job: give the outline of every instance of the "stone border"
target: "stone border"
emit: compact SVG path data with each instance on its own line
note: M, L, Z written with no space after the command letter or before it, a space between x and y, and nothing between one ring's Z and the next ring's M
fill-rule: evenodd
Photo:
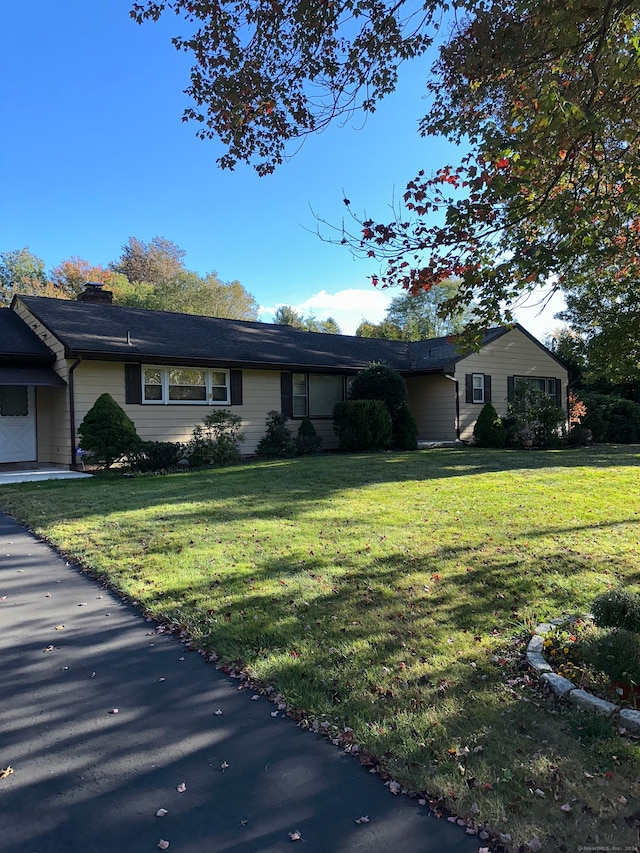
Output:
M557 674L543 656L544 644L544 636L555 628L560 627L573 621L574 617L561 617L552 620L548 623L541 623L534 629L534 634L528 644L526 654L526 661L538 676L541 683L549 688L555 695L589 711L611 718L616 718L630 732L640 735L640 711L621 707L611 702L601 699L578 687L571 681Z

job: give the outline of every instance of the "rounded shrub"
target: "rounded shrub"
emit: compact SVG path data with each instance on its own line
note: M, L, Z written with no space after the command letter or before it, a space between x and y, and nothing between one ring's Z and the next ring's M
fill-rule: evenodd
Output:
M596 598L592 605L592 611L596 625L605 628L620 628L640 634L640 595L623 590L609 590Z
M141 473L166 471L177 467L186 454L186 448L184 444L177 442L159 442L150 441L142 443L127 456L129 467L133 470Z
M85 416L78 429L81 448L90 455L92 461L101 467L108 468L116 462L120 461L142 443L133 422L109 393L100 395Z
M385 365L375 364L356 375L351 384L350 391L350 400L379 400L383 401L392 417L407 400L407 389L405 380L397 371Z
M504 447L506 440L506 431L499 416L491 402L486 402L482 409L475 424L473 432L476 444L485 447Z
M604 673L611 682L617 682L636 686L640 686L640 634L617 627L609 631L596 631L586 641L585 653L591 665L600 672Z
M306 417L300 423L295 443L297 455L310 455L318 453L322 445L322 438L318 435L314 425L310 418Z
M391 417L385 404L379 400L350 400L337 403L334 410L334 429L337 434L340 449L349 452L382 450L391 448L393 439L393 431Z

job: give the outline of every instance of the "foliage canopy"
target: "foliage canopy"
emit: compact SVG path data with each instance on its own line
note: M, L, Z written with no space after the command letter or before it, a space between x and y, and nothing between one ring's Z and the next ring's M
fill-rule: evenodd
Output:
M356 254L380 260L382 285L398 284L414 293L456 275L462 284L451 305L479 303L472 331L503 318L503 305L551 278L561 287L594 267L617 268L629 281L640 273L640 160L638 147L640 122L640 4L635 0L611 0L601 3L568 3L564 0L453 0L398 0L333 0L315 3L281 0L263 4L253 0L147 0L134 4L130 14L136 21L157 20L167 9L187 20L189 32L172 39L178 49L194 55L188 94L193 100L183 119L196 121L200 138L219 137L227 149L219 164L230 169L239 161L252 162L261 175L272 171L283 159L287 143L322 128L349 111L373 112L379 100L395 88L401 62L422 55L438 36L443 15L448 26L427 82L430 109L419 125L421 134L442 136L468 151L459 164L444 164L433 173L421 171L410 182L390 222L377 222L353 214L353 226L337 236Z

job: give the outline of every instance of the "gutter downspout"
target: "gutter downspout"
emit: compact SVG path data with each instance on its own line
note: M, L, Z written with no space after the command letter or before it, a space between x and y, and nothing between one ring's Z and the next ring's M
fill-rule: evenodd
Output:
M75 370L81 362L82 358L77 358L73 365L70 367L68 376L69 396L69 418L71 446L71 462L70 466L73 471L77 463L76 458L75 402L74 387L74 379L73 375Z
M444 377L454 382L455 384L455 422L456 440L460 441L460 416L459 393L459 383L457 378L451 374L443 373Z

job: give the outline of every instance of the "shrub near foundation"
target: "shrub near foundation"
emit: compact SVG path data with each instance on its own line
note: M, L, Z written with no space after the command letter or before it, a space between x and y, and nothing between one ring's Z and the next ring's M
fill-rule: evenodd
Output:
M391 417L387 408L381 400L351 400L336 404L334 411L334 428L337 434L340 449L349 452L385 450L391 447L393 439L393 431Z
M488 402L483 406L474 427L473 433L476 444L485 447L504 447L506 439L506 430L492 403Z
M103 393L95 402L84 418L78 429L81 449L90 455L91 461L102 467L108 468L115 463L120 461L140 445L141 441L136 431L134 423L109 393Z

